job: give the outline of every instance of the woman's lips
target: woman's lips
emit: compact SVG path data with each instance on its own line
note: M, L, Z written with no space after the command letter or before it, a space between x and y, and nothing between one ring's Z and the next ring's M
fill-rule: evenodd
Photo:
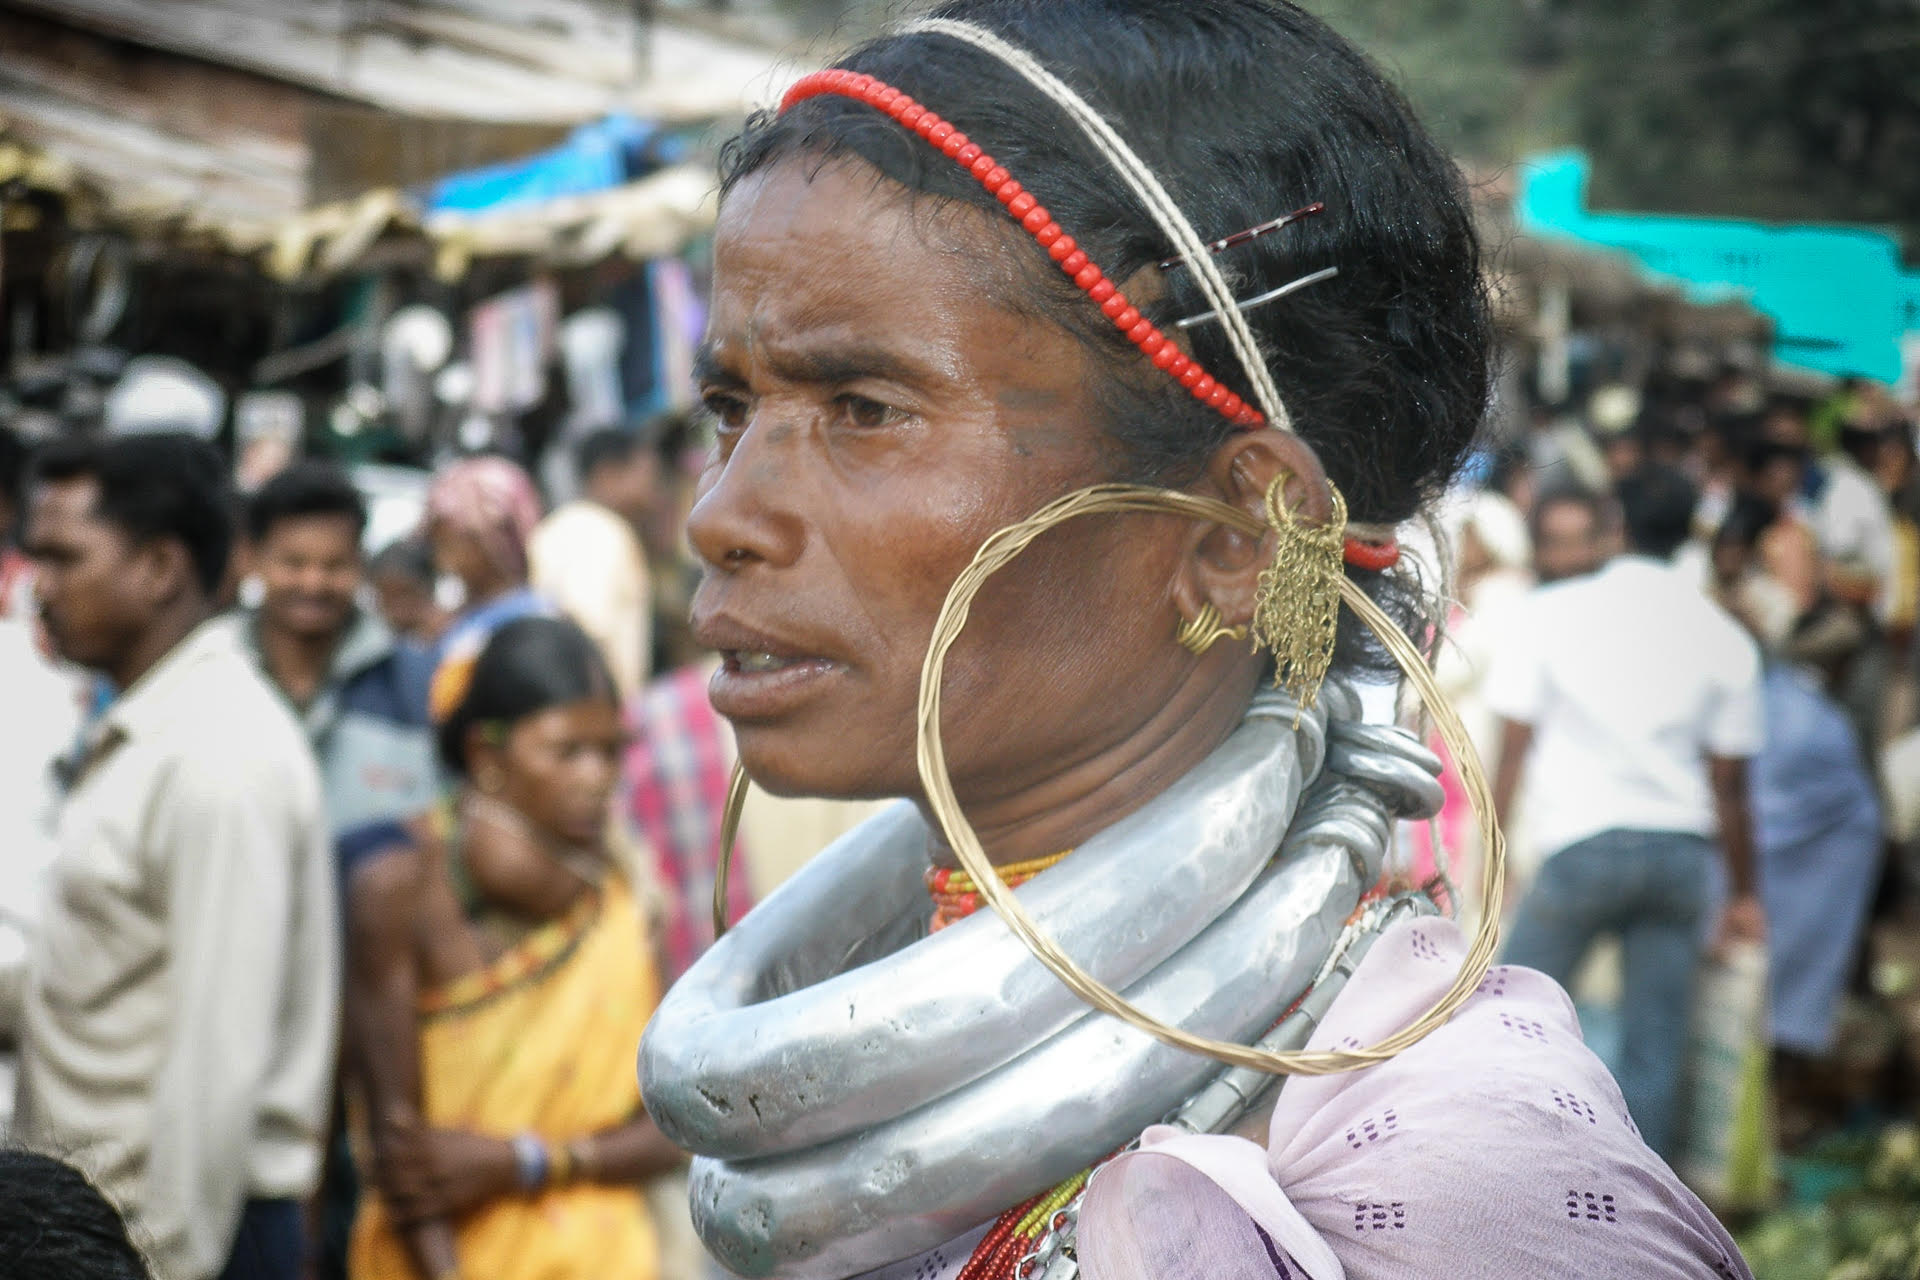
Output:
M839 664L823 658L746 650L722 650L722 663L710 682L709 693L714 709L731 720L767 719L789 712L819 693L826 683L845 669Z

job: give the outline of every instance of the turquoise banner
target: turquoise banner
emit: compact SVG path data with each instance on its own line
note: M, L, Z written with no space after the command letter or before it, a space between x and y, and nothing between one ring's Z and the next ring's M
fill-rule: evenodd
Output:
M1881 230L1862 226L1781 224L1679 215L1591 211L1587 206L1590 165L1584 153L1570 149L1522 161L1514 214L1522 232L1614 248L1631 256L1651 276L1681 284L1690 296L1705 303L1741 298L1774 321L1774 357L1783 363L1836 375L1860 375L1891 384L1902 378L1902 337L1920 331L1920 274L1903 269L1899 242Z

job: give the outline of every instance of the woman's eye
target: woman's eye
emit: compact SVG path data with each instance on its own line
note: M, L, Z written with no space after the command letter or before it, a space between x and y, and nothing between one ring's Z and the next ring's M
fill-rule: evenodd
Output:
M714 418L718 427L726 431L738 431L744 428L749 416L749 408L745 400L738 396L717 392L710 392L702 398L706 409Z
M851 426L862 429L876 429L889 426L903 416L901 411L889 405L859 395L843 395L837 399L845 421Z

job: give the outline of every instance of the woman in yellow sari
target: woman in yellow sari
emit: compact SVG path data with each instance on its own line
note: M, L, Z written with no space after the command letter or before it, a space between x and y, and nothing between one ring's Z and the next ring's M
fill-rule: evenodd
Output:
M681 1158L643 1112L633 1066L636 1045L660 994L644 923L631 889L607 858L604 837L624 739L614 686L592 642L569 621L536 617L517 620L495 633L463 682L437 707L442 755L461 783L448 803L385 850L349 870L349 1042L363 1087L358 1128L371 1141L373 1180L354 1231L349 1270L354 1280L655 1280L659 1254L640 1186Z

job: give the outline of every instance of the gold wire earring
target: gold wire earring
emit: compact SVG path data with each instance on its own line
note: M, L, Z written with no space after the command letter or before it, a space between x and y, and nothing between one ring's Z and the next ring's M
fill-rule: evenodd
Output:
M1223 637L1238 641L1247 639L1248 631L1245 626L1226 626L1217 607L1210 601L1203 604L1195 617L1182 623L1176 635L1177 642L1197 656L1202 655Z
M1337 487L1327 481L1333 513L1323 525L1302 523L1285 504L1284 487L1289 476L1282 471L1265 493L1268 523L1276 538L1275 560L1258 578L1253 623L1255 642L1274 656L1276 687L1284 688L1300 708L1312 707L1333 659L1343 576L1342 558L1348 509Z

